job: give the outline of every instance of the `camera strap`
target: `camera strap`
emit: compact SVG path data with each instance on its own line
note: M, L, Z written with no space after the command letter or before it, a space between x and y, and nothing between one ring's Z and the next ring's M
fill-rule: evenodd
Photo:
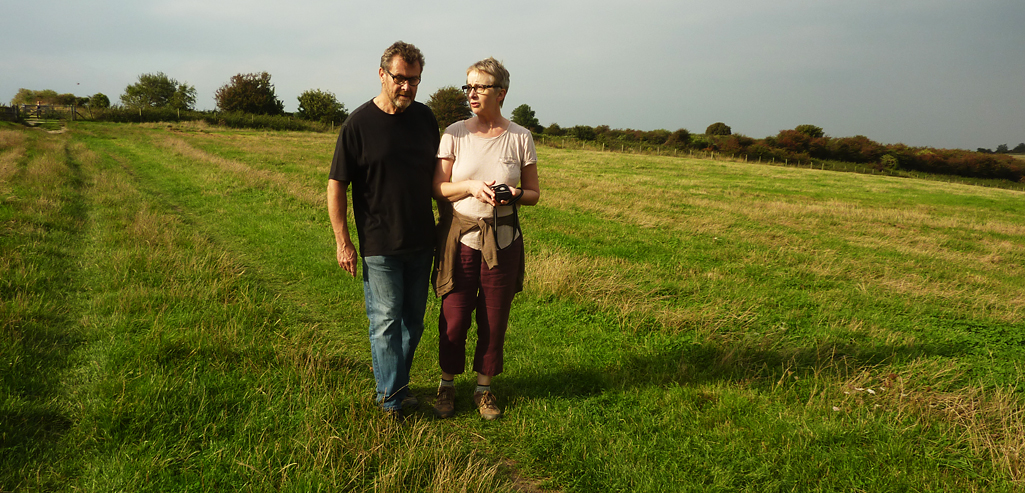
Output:
M522 236L520 225L518 218L518 206L514 204L519 197L518 197L506 205L511 205L513 209L513 228L512 241L504 248L506 248L514 242L518 233ZM505 249L500 245L498 236L499 226L498 206L493 206L493 223L492 227L495 243L495 247L499 250Z

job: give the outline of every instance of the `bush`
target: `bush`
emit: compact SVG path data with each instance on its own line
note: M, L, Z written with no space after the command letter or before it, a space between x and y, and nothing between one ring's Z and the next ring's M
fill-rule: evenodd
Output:
M194 108L196 97L196 91L194 87L179 82L161 72L153 74L141 74L137 83L127 86L124 93L120 98L123 105L133 108L144 108L148 107L161 108L167 107L180 110L190 110Z
M302 119L320 122L326 124L342 123L349 116L343 104L337 101L336 97L333 93L317 89L315 90L308 90L304 92L298 97L299 105L297 116Z
M597 135L593 128L589 126L583 125L577 125L568 130L568 134L573 137L579 140L584 141L592 141L596 139Z
M105 109L110 107L110 100L105 94L101 93L97 93L89 98L88 106L93 109Z
M707 127L705 133L707 135L712 135L727 136L732 134L731 128L723 122L717 122Z
M240 74L231 77L230 81L215 92L215 99L219 110L226 112L234 112L249 113L261 115L281 115L285 112L283 102L276 97L274 86L270 83L271 75L265 71L260 73Z
M645 132L642 136L642 141L649 144L658 145L662 145L666 143L671 134L668 130L662 129L657 129L649 132Z
M880 165L882 169L887 170L894 171L899 169L900 165L899 161L893 154L887 154L882 156L880 160Z
M873 163L878 162L885 152L885 148L864 136L859 135L854 137L838 138L829 139L826 147L827 155L822 157L835 160L858 163Z
M38 103L43 104L51 105L56 103L58 95L55 90L45 90L37 91L24 88L20 88L19 90L11 101L11 105L34 105Z
M285 131L327 131L329 127L318 122L312 122L286 116L276 115L257 115L238 112L203 112L188 110L179 110L167 107L161 108L129 108L122 106L115 106L108 109L99 111L94 114L94 120L119 123L202 121L212 125L222 126L234 128L244 128Z
M714 144L711 137L703 134L701 135L691 135L691 147L695 149L706 150L714 150Z
M439 89L432 95L426 104L432 110L439 125L442 129L446 128L453 123L467 119L473 116L472 112L465 94L458 88L454 86L447 86Z
M825 136L824 132L822 128L814 125L806 124L798 125L794 130L799 133L806 135L812 138L821 138Z
M239 112L217 112L204 114L202 120L210 124L235 128L242 128L285 131L302 131L306 130L323 131L325 127L302 120L280 115L262 115Z
M681 128L671 133L665 142L665 144L671 146L679 148L685 148L689 146L691 141L691 135L689 131Z
M161 107L129 107L122 105L115 105L104 110L94 113L94 120L118 123L168 122L184 121L201 119L200 113L187 110L183 111L165 106Z
M74 106L77 102L77 97L72 94L59 94L56 98L54 102L56 105L63 106Z
M512 121L535 133L541 133L543 129L535 115L535 112L526 104L522 104L512 111L511 118Z
M749 153L747 149L756 142L753 138L740 134L733 134L725 136L719 136L714 138L715 148L718 151L730 154L738 157Z
M774 138L770 141L767 139L768 144L786 151L790 153L805 153L809 151L812 138L806 134L793 130L783 130Z
M544 128L543 134L551 136L562 136L566 134L565 130L560 127L557 123L551 123L548 127Z

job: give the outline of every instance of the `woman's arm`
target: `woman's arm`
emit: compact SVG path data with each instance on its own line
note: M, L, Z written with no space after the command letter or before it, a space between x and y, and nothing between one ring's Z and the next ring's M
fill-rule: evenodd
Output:
M540 196L539 177L538 179L537 164L532 164L521 169L520 186L520 191L521 197L518 202L523 205L536 205L539 201Z
M433 192L435 199L453 202L472 196L485 203L495 206L494 193L490 188L495 182L486 182L475 180L467 180L456 183L451 182L452 168L455 159L447 158L438 158L433 183Z

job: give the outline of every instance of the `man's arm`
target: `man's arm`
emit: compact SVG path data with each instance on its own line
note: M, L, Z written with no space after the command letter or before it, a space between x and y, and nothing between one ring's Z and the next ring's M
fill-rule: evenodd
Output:
M327 198L329 214L336 241L336 255L339 266L355 277L357 268L357 254L349 232L347 217L347 201L346 194L348 183L329 178L327 190Z

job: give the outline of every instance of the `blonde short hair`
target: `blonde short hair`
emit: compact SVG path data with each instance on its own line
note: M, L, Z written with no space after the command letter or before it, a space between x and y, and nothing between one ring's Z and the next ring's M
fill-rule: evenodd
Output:
M472 64L467 70L467 75L474 71L485 73L493 77L495 85L501 88L508 89L510 77L508 70L497 60L491 57Z
M510 75L508 71L501 62L490 56L489 58L476 62L467 69L467 75L474 71L490 75L494 80L493 85L508 91L510 79ZM504 99L500 102L500 106L504 104Z

